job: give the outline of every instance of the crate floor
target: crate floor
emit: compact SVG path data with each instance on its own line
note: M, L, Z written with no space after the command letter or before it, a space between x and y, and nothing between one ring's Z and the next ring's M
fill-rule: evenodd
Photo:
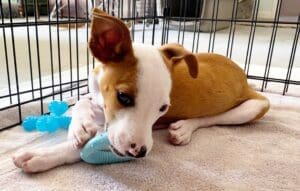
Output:
M256 123L233 127L215 127L199 129L193 136L192 142L186 146L172 146L167 142L168 130L157 130L153 132L154 146L149 156L143 159L119 164L94 166L81 162L75 164L58 167L47 172L30 175L24 173L14 166L10 157L17 150L22 148L46 147L56 144L65 140L66 132L62 131L52 135L36 133L25 133L19 126L0 133L0 190L7 190L225 190L300 190L299 178L300 174L300 105L299 98L268 94L272 104L271 110L263 119Z

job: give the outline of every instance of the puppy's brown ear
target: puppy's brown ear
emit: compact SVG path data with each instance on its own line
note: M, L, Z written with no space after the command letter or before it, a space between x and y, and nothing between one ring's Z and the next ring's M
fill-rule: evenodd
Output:
M161 51L165 59L167 59L167 62L169 62L169 67L173 68L179 61L184 60L186 63L188 67L189 73L192 76L190 77L196 78L198 74L198 65L196 57L190 52L185 49L181 45L174 43L170 44L168 44L161 46L159 50Z
M110 62L108 61L117 62L122 60L124 56L129 55L133 55L132 45L131 43L130 34L128 29L124 23L119 19L115 17L111 16L104 12L99 9L95 8L93 11L92 21L91 28L91 36L89 42L89 47L93 55L99 60L103 63Z

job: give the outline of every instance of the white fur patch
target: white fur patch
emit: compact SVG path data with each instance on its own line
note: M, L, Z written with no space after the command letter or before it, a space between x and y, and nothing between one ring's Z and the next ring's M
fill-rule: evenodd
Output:
M152 137L152 127L156 120L166 112L159 112L160 107L165 104L170 104L171 79L169 71L163 60L159 51L156 47L142 44L133 44L134 54L138 61L137 67L138 71L137 78L137 95L135 99L135 107L124 109L118 112L114 121L110 123L108 131L111 142L119 151L123 153L130 149L130 143L135 143L139 147L146 145L148 152L151 150L153 142Z
M138 44L134 44L135 55L138 60L138 75L137 86L138 92L136 100L136 106L139 111L150 117L152 114L152 118L156 118L161 115L159 112L160 107L164 104L170 104L170 102L171 80L170 72L165 64L159 51L156 47L150 45Z

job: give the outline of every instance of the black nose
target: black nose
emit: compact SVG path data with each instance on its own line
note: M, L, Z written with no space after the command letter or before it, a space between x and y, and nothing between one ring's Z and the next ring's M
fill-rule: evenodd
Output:
M140 158L145 156L147 152L147 147L146 146L142 146L140 149L139 153L134 157L139 158Z

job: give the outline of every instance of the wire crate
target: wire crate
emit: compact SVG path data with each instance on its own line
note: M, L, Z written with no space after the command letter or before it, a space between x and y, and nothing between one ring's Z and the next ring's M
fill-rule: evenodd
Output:
M54 0L45 1L41 6L41 1L17 0L0 0L0 82L0 114L1 120L0 129L4 130L15 126L21 123L25 115L32 113L31 105L38 103L40 113L47 113L46 103L53 99L67 99L75 101L88 92L87 80L89 73L95 65L95 61L89 52L87 45L90 29L90 12L93 7L98 7L115 16L120 18L128 25L134 42L152 44L156 46L172 42L177 42L194 52L211 52L224 55L234 60L246 73L250 83L253 83L257 90L299 96L300 74L300 56L298 48L299 44L300 18L299 14L292 17L281 17L281 11L285 1L281 0L275 0L272 16L266 19L261 17L263 1L255 0L242 1L238 0L215 0L211 1L203 0L180 0L176 1L166 0ZM6 119L14 121L11 125L7 123ZM242 12L248 9L247 13Z

